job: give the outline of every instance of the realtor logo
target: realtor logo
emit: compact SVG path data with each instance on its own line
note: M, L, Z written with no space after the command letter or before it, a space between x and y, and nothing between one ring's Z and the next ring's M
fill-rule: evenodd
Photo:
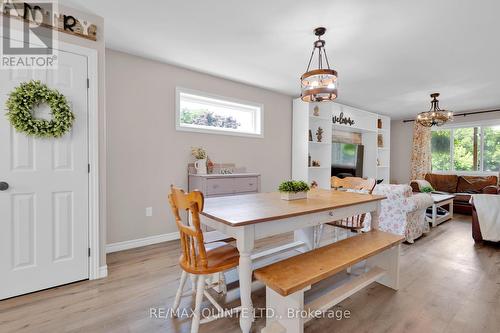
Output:
M11 0L1 0L1 18L2 22L1 29L2 40L1 45L1 51L0 68L5 69L52 69L57 67L57 51L55 43L57 42L57 31L51 28L52 24L53 14L57 12L55 2L42 1L32 1L28 3Z

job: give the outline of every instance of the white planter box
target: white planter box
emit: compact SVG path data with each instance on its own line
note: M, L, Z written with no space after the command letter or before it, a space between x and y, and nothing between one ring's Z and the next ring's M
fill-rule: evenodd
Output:
M307 192L306 192L302 191L304 192L299 192L295 193L291 192L281 192L281 199L284 200L291 200L306 199L307 197Z

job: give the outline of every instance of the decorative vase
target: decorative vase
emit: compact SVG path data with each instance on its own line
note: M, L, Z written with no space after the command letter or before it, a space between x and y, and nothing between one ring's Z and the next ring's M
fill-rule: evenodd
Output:
M307 192L305 191L301 191L303 192L281 192L281 199L291 201L291 200L306 199L307 197Z
M206 166L207 164L207 170L208 174L213 174L214 166L214 164L209 157L207 157L207 161Z
M199 159L194 162L194 166L197 174L206 175L207 173L207 160L206 158L204 159Z
M320 127L318 127L316 134L317 138L317 142L322 142L323 129Z

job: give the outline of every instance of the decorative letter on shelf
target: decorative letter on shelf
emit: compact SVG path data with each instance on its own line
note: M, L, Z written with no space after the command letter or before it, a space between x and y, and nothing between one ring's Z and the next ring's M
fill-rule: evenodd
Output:
M96 25L84 20L78 19L73 16L57 12L56 13L48 1L43 8L36 3L16 2L10 2L2 1L3 3L1 15L12 17L17 19L26 21L33 25L49 28L69 34L96 41L96 35L97 29Z
M351 126L355 124L355 121L353 120L349 117L345 118L343 112L341 112L339 116L333 116L332 118L332 122L333 124L340 123L338 124L343 124Z

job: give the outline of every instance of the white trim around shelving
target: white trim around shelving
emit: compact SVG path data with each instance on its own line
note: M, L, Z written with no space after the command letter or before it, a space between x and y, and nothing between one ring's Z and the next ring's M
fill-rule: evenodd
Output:
M131 249L144 246L156 244L168 241L175 240L179 239L179 232L173 232L171 233L161 234L138 239L124 241L120 242L112 243L106 245L106 253L111 253Z

